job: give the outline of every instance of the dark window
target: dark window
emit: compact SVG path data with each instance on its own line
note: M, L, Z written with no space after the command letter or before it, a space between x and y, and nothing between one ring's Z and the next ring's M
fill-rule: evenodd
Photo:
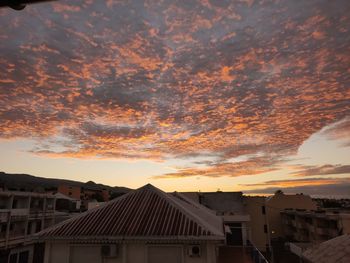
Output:
M44 261L44 256L45 244L43 243L36 243L38 244L34 244L33 259L32 263L43 263Z
M72 194L72 192L69 192L70 197Z
M266 211L265 206L260 207L262 208L262 214L266 214Z
M32 223L30 222L28 222L27 231L27 235L29 235L31 233Z
M228 223L227 225L230 227L231 233L227 233L226 238L227 244L229 245L242 246L243 244L242 227L241 223Z
M19 262L17 263L28 263L29 257L29 251L24 251L20 253L19 256Z
M9 263L17 263L17 260L18 254L14 254L10 255Z
M267 233L267 225L265 223L264 228L264 233Z

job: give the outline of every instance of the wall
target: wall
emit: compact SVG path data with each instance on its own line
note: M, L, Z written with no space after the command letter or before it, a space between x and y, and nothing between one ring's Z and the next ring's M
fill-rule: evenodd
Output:
M70 248L68 243L62 242L57 242L53 243L47 242L45 248L45 252L44 263L72 263L69 260Z
M97 244L77 244L71 245L67 242L47 242L45 250L45 263L82 263L80 262L89 263L149 263L148 259L152 258L156 261L156 257L152 257L152 253L157 256L162 254L167 263L216 263L216 245L213 243L203 243L200 245L201 249L201 257L189 257L188 252L189 246L184 244L150 244L146 245L145 243L131 243L119 245L118 253L118 257L108 258L101 258L101 246Z
M79 200L81 199L81 187L75 186L63 185L59 185L57 192L61 193L72 198ZM72 194L69 194L70 193Z
M343 216L341 221L343 229L343 234L350 234L350 215L345 216L347 217Z
M255 196L245 196L244 198L245 208L246 212L250 215L250 222L247 222L247 225L249 234L249 238L252 243L261 251L266 252L266 247L269 243L268 238L268 234L264 230L265 224L267 228L267 219L265 203L265 197ZM263 208L261 207L265 207L265 215L263 212Z

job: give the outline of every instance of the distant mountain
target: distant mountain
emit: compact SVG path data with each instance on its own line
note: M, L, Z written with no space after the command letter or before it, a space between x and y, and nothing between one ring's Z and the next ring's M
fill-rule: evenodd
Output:
M125 187L111 186L101 184L97 184L91 181L85 182L87 183L72 180L58 179L39 177L26 174L9 174L4 172L0 172L0 188L4 188L9 190L30 191L42 192L56 189L60 185L64 184L72 186L78 186L87 188L100 189L108 189L112 193L128 193L131 189Z

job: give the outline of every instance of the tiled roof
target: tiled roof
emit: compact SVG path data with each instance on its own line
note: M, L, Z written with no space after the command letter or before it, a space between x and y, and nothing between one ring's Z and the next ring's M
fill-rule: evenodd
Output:
M307 250L303 253L303 257L309 262L316 263L346 263L350 262L350 235L346 234L329 240Z
M223 226L221 219L213 214L209 210L191 204L191 201L180 198L178 194L167 194L151 185L147 185L111 201L99 207L84 213L76 217L38 233L38 237L44 239L60 239L64 238L68 239L91 238L124 239L212 239L220 240L224 239Z

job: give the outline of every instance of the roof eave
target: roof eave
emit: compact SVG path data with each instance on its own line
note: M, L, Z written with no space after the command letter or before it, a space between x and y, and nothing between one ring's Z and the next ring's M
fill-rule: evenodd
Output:
M162 242L167 241L173 241L171 242L178 241L182 242L185 241L224 241L226 236L219 236L213 235L211 236L93 236L95 237L87 236L45 236L37 237L37 240L44 241L86 241L91 242L112 241L116 242L129 241L141 241L146 242L144 241L151 242L158 241Z

